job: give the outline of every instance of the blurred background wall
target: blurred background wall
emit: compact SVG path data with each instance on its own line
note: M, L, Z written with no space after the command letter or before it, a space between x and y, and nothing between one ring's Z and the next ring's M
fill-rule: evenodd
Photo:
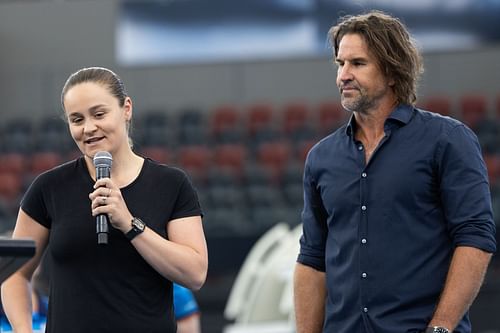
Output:
M209 108L221 103L248 103L259 101L283 103L295 98L315 102L338 96L335 84L335 69L329 56L297 57L293 59L258 61L249 60L205 63L122 67L116 61L116 45L115 38L121 4L116 0L83 0L77 1L0 1L0 39L2 44L0 58L0 77L2 106L0 113L4 118L22 114L36 116L60 111L59 96L62 85L69 74L80 67L95 65L111 67L122 76L139 112L160 107L175 110L181 107L190 106ZM500 75L500 46L498 43L460 52L425 53L426 71L419 90L420 96L443 94L455 97L465 93L478 92L492 98L498 94L498 79ZM201 39L197 42L203 46L205 40ZM336 19L336 15L332 15L332 24Z

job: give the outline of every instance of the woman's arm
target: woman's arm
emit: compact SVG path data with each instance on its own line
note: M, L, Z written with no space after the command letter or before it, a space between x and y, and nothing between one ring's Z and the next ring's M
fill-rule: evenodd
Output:
M130 241L143 258L156 270L166 278L194 290L200 289L205 280L208 268L208 260L207 247L203 230L201 216L193 216L171 220L167 224L168 241L151 229L146 227L144 231ZM99 214L107 214L113 227L120 230L125 234L132 229L132 215L129 210L120 191L109 178L102 178L95 183L95 190L88 196L90 197L93 217ZM149 221L144 221L146 225Z
M131 242L146 261L161 274L170 280L178 283L192 290L197 290L201 288L205 281L208 268L208 257L207 248L202 225L202 221L200 216L194 216L183 218L175 219L167 223L167 232L170 240L166 240L151 229L146 228L144 232L134 238Z
M13 234L13 238L29 238L35 240L36 248L35 256L30 260L19 270L6 280L1 287L2 302L4 310L11 325L16 333L32 332L32 315L31 292L30 282L34 271L39 263L48 241L49 230L37 222L20 209Z

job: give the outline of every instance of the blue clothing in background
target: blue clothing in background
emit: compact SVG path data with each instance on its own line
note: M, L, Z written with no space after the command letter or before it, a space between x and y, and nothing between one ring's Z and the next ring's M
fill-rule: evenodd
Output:
M174 312L176 320L181 319L195 313L199 312L199 308L197 303L192 292L188 289L175 283L173 284L174 306Z
M458 121L408 106L398 106L385 122L385 136L367 164L363 144L354 138L356 124L354 117L344 126L314 146L307 157L304 174L304 209L302 215L304 230L298 262L326 273L328 291L324 332L351 333L377 332L392 333L418 332L424 329L431 318L444 284L452 254L456 246L469 246L492 252L496 251L495 231L487 173L478 142L472 131ZM468 333L472 330L467 313L453 332Z

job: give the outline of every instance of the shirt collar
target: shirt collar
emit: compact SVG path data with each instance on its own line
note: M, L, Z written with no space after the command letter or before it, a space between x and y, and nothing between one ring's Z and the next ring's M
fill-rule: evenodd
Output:
M386 127L388 123L397 123L402 126L406 125L410 120L413 114L414 108L410 105L402 104L397 106L389 116L386 121ZM356 124L354 114L351 114L350 118L347 124L345 131L346 135L351 136L354 131Z

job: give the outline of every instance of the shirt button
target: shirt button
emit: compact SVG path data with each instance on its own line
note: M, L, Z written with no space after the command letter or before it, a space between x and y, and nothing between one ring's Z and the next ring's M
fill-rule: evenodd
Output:
M362 244L366 244L367 242L367 241L364 237L361 241Z
M368 308L366 307L364 307L363 310L363 312L367 313L368 312Z
M368 277L367 276L367 273L364 273L364 272L360 275L364 278Z
M368 177L367 176L367 174L366 173L362 173L361 177L362 176L364 178Z
M367 208L364 204L362 207L361 205L361 209L364 211L366 211Z

